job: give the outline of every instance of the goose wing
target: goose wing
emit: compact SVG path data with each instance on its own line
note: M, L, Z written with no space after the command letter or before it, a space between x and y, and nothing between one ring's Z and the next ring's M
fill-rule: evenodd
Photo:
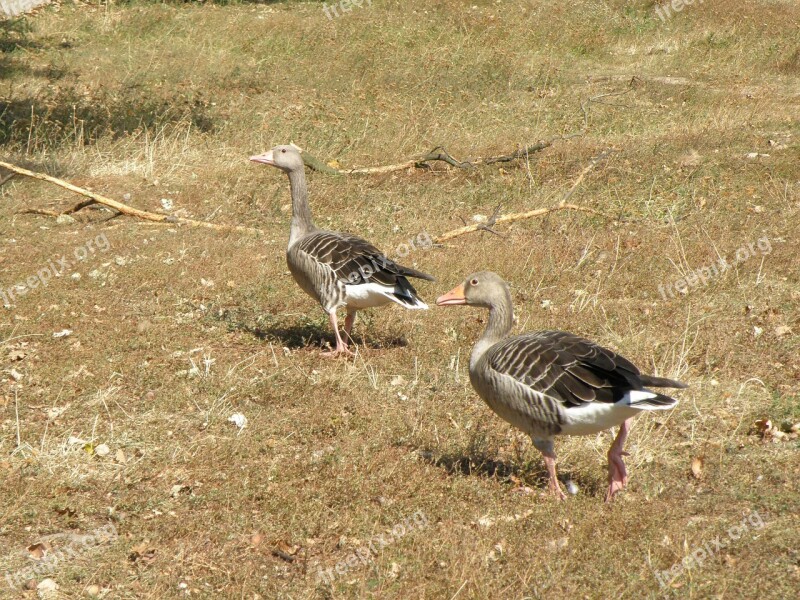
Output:
M500 375L508 377L540 394L558 401L566 408L580 406L588 402L616 403L632 390L643 390L640 371L628 360L614 352L576 335L557 331L543 331L515 337L500 342L487 351L488 366Z
M393 287L398 284L398 280L409 276L434 281L433 277L417 270L402 266L387 258L381 251L364 239L349 234L325 231L317 231L303 237L298 243L298 249L305 253L315 261L328 267L334 272L336 279L346 284L376 283Z

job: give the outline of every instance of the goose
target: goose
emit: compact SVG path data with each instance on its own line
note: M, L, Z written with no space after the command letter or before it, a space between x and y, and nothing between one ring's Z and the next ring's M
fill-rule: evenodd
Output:
M608 452L609 485L606 496L606 502L627 485L624 445L634 417L642 412L669 409L677 405L677 400L646 388L687 388L685 383L643 374L627 359L584 338L562 331L537 331L508 338L513 322L513 304L507 284L496 273L485 271L472 274L461 284L435 301L438 306L467 305L489 309L489 318L484 333L473 347L469 365L470 381L476 392L498 416L531 436L534 445L543 455L551 491L560 501L566 497L557 479L554 439L557 435L591 435L618 425L619 431Z
M330 357L353 354L339 332L336 310L344 306L346 313L344 331L349 340L358 310L384 305L393 302L409 309L428 309L409 281L408 276L434 282L434 277L411 268L402 266L389 259L370 242L350 234L323 230L314 226L309 205L303 158L294 145L278 145L265 153L250 157L251 161L276 167L289 175L292 203L292 216L286 257L290 272L301 289L318 301L327 314L336 339L336 348L322 355Z

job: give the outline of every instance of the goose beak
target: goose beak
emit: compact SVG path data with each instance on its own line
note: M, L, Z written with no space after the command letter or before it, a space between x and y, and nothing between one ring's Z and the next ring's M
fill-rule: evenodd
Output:
M464 284L461 284L449 292L437 298L436 302L436 306L465 305L467 302L465 297Z
M263 154L251 156L249 160L253 162L260 163L268 165L275 166L272 149Z

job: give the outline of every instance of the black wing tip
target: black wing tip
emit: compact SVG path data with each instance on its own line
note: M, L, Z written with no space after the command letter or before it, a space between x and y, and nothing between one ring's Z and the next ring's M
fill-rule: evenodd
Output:
M402 276L407 277L411 277L428 281L433 282L437 281L435 277L433 276L411 268L398 265L400 271Z
M678 381L665 378L651 376L645 375L641 375L640 379L645 386L670 388L681 389L687 389L690 385Z
M662 394L657 394L655 397L641 400L632 403L631 406L639 408L648 407L654 409L668 409L677 406L678 400Z

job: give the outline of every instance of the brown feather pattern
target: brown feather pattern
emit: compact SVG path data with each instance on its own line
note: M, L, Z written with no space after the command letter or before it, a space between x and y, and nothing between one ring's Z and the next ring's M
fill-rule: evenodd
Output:
M376 283L394 288L394 295L403 303L411 305L422 300L406 277L413 277L434 281L432 276L398 264L389 259L374 246L362 238L350 234L316 230L305 235L287 250L288 263L301 287L320 301L326 311L332 310L344 303L346 285Z
M640 390L644 387L639 370L627 359L590 341L570 333L558 331L540 331L506 339L492 346L487 352L486 359L490 368L501 374L509 376L542 394L555 398L566 407L577 406L589 402L616 403L630 390Z

